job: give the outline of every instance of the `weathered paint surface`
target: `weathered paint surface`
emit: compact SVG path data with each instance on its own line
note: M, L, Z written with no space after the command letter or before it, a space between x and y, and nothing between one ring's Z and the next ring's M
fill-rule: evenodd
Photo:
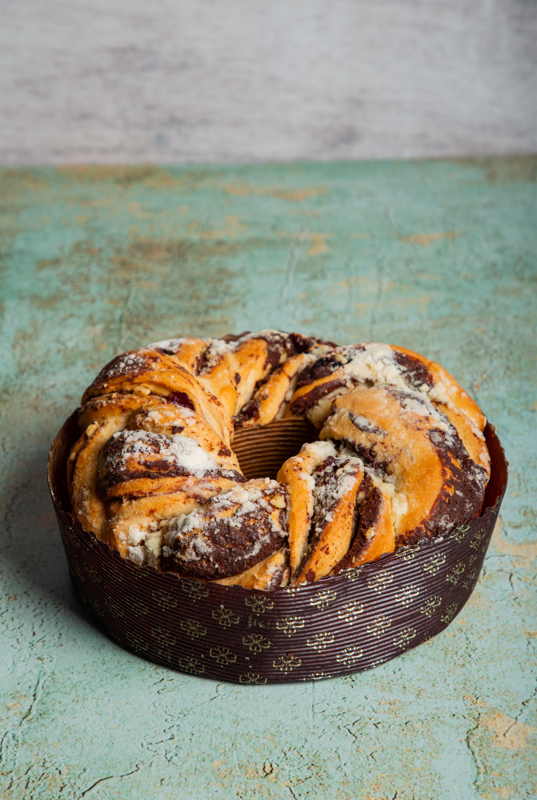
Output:
M1 174L2 434L1 488L3 501L1 618L3 622L0 786L8 799L155 798L392 800L514 800L535 797L536 688L535 517L535 311L537 268L536 160L504 159L481 162L338 164L208 168L100 168L4 170ZM305 331L345 342L376 340L400 343L439 360L470 390L499 431L512 467L501 529L496 532L481 580L469 604L444 634L393 662L359 675L317 683L267 687L233 686L172 672L123 652L94 628L72 592L45 482L46 451L54 434L98 368L117 352L175 334L217 334L261 327Z

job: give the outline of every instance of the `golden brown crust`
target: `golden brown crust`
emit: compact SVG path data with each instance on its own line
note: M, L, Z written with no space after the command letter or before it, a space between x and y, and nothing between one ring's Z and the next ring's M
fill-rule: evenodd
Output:
M297 455L288 459L282 466L276 479L288 489L290 500L290 505L288 525L291 575L294 576L304 558L307 549L310 526L314 508L313 492L316 485L312 476L314 472L327 457L336 455L336 450L330 442L318 442L311 444L305 444Z
M320 438L338 439L353 448L371 467L387 474L395 486L394 509L394 525L397 541L409 543L419 538L433 536L441 525L462 523L479 511L486 482L486 472L469 458L456 431L446 418L423 396L390 387L359 388L337 398L333 405L333 412L324 425Z
M183 367L179 365L169 356L147 348L126 353L114 359L104 368L83 395L82 405L93 397L118 392L130 393L144 397L151 395L171 398L173 402L192 408L204 417L228 446L233 432L233 422L216 397L204 391L196 379Z
M407 356L417 362L421 362L427 369L432 378L433 388L428 395L440 412L446 415L457 431L470 457L485 469L489 478L490 474L490 459L483 433L486 423L486 418L473 400L444 368L434 361L406 348L391 345L392 349Z
M179 338L181 339L170 340L166 342L162 342L151 345L154 349L161 350L172 358L176 363L182 366L194 375L196 375L203 355L211 343L212 339L190 338Z
M160 566L162 539L161 524L166 520L177 515L190 513L201 506L211 497L230 487L230 482L220 478L200 480L189 477L183 477L170 492L159 491L146 495L126 495L118 498L116 508L113 501L109 505L110 510L101 538L122 555L140 564L148 563L154 566Z
M103 534L108 518L108 511L98 489L98 455L110 437L117 429L117 423L113 421L94 426L89 426L88 431L83 434L73 448L69 465L68 476L69 493L75 518L85 530L94 532L99 538L103 538Z
M447 407L454 413L458 414L468 439L474 438L470 445L485 467L486 449L483 438L478 435L484 430L486 419L476 404L445 369L432 360L406 348L388 344L366 343L362 344L337 347L311 365L300 377L298 387L290 402L287 415L306 414L318 428L330 412L332 399L360 385L380 385L384 384L425 394L436 405Z
M158 405L151 403L146 404L133 418L127 427L137 430L163 434L169 437L179 434L196 441L223 469L240 471L238 459L234 453L215 432L202 415L190 409L170 403L165 402Z
M313 382L297 388L287 408L284 416L288 418L299 415L305 412L308 418L317 428L321 428L324 421L330 412L333 399L347 390L347 384L343 368L339 368L334 374L321 377Z
M374 487L362 505L360 511L360 518L356 535L352 544L348 551L333 569L331 574L336 574L343 570L357 567L367 562L376 560L382 555L393 552L395 548L395 534L393 524L391 500L391 494L386 487Z
M286 360L283 365L274 371L267 380L255 393L251 400L245 405L241 409L235 420L236 427L251 427L261 425L266 425L273 421L283 417L288 402L294 391L298 374L303 370L305 366L313 361L315 356L309 353L301 353Z
M486 418L481 411L473 399L468 395L451 375L441 366L436 362L406 348L393 345L389 345L393 350L405 354L413 359L422 363L426 366L433 378L433 385L439 384L445 388L448 398L458 410L468 416L482 432L486 424ZM433 397L431 399L443 403L442 399Z
M215 495L244 480L237 460L230 447L195 408L207 409L205 394L192 376L176 364L170 369L167 356L144 350L133 358L131 354L108 365L84 396L87 400L80 413L79 423L84 432L73 448L69 462L68 483L75 517L86 530L92 531L122 555L140 563L159 564L161 536L158 524L171 516L190 512ZM221 420L231 422L214 397L210 408L215 408ZM162 374L158 374L158 365L163 363ZM138 390L136 394L127 393L129 389Z
M253 590L257 590L270 591L276 588L288 586L290 572L289 567L289 553L287 548L281 548L277 552L240 574L231 577L215 580L214 583L231 586L241 586L246 589Z
M356 499L364 477L363 465L359 459L345 457L329 458L321 466L326 475L317 476L316 497L317 503L312 524L313 530L309 551L302 563L294 580L294 585L300 585L303 581L314 582L329 574L347 552L355 532L356 516ZM323 489L319 493L319 485Z
M250 337L242 341L234 342L214 348L214 352L209 348L205 355L211 360L198 374L199 383L218 398L231 417L237 415L245 404L250 400L255 390L256 385L287 357L283 343L262 337Z

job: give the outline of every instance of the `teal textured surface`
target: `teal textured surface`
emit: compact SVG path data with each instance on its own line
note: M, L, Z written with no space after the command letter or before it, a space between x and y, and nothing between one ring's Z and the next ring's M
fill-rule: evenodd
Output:
M1 618L3 622L0 786L7 798L234 798L372 800L530 798L536 795L535 543L535 320L537 236L536 160L515 158L468 162L352 163L191 168L142 167L2 170L2 386L1 423L3 512ZM117 352L176 334L219 334L263 327L297 330L344 342L387 341L410 347L440 362L468 389L497 428L510 464L510 482L502 510L503 526L495 531L481 578L468 605L445 632L398 659L361 674L315 683L275 686L236 686L178 673L127 654L95 629L72 591L45 479L49 443L98 369Z

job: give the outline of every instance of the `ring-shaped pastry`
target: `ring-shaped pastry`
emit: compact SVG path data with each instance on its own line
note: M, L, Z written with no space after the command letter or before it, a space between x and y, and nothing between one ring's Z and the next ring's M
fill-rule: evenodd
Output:
M75 518L124 557L194 579L267 590L317 580L374 559L401 546L447 532L478 514L491 468L483 433L486 420L477 405L450 375L436 363L408 349L382 344L337 345L312 337L267 330L219 339L177 338L113 358L84 393L79 417L80 437L72 449L68 465L68 484ZM233 433L284 418L305 415L318 428L318 441L307 443L282 465L276 479L247 479L233 451Z

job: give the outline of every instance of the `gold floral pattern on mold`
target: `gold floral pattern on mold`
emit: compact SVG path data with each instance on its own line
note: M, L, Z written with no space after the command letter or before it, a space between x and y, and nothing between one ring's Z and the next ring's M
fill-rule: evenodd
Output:
M464 573L465 569L463 562L457 562L457 564L449 570L449 571L446 575L446 581L452 584L452 585L456 585Z
M305 621L303 618L296 616L289 616L281 619L276 622L276 629L285 635L290 637L294 635L305 626Z
M292 655L285 655L273 660L273 667L279 670L285 674L301 666L302 661L301 659Z
M168 663L173 664L174 660L174 657L170 650L160 649L158 650L157 651L157 656Z
M419 586L415 584L410 584L397 593L394 597L394 601L400 605L407 606L414 602L416 598L420 595L421 590Z
M203 624L196 620L190 619L182 620L180 624L181 629L191 638L194 639L207 635L207 628Z
M410 546L406 546L402 547L395 552L395 556L400 559L406 562L410 562L416 559L417 555L420 550L420 543Z
M186 672L194 674L203 674L205 671L205 666L197 658L193 657L187 657L185 658L179 658L177 662L179 667Z
M100 585L101 581L99 573L92 566L88 565L85 568L85 579L96 585Z
M152 598L157 605L163 610L167 610L176 608L178 604L178 599L169 592L162 590L154 590L152 593Z
M217 623L223 627L229 627L232 625L238 624L240 620L240 616L231 609L220 606L219 608L212 611L212 617Z
M459 543L463 540L470 529L470 525L466 524L459 527L454 528L449 534L449 538Z
M117 570L110 564L104 561L103 562L100 567L100 568L104 576L113 584L117 585L122 583ZM100 575L99 578L100 581Z
M262 614L273 609L274 607L274 602L264 597L247 597L245 600L245 604L249 607L252 613L258 614Z
M361 576L362 570L363 568L360 566L355 568L350 569L344 573L347 580L353 583L359 580Z
M307 639L306 643L308 647L312 647L314 650L319 651L325 650L328 646L334 643L335 638L333 634L326 632L320 632L315 634L311 637Z
M488 533L486 527L475 532L471 542L470 543L470 548L475 549L479 549Z
M424 604L420 608L420 613L425 615L429 619L440 606L442 602L442 597L438 595L433 595L425 600Z
M242 642L244 646L248 648L252 652L260 652L265 649L269 649L272 643L269 639L260 634L248 634L242 638Z
M446 555L443 553L435 553L428 561L423 564L423 571L432 575L437 574L446 561Z
M336 661L343 664L350 665L356 663L362 657L363 653L363 649L359 646L352 646L344 649L336 655Z
M125 600L126 604L130 607L135 616L147 615L150 612L147 606L141 599L134 597L127 597Z
M123 618L125 615L123 607L113 598L109 597L105 597L104 604L111 613L113 617L118 618Z
M145 639L141 636L132 632L128 631L125 635L127 641L135 651L144 651L148 650L149 645Z
M243 684L262 685L267 683L267 678L259 674L260 673L251 672L249 673L241 674L239 677L239 682Z
M368 589L371 589L377 593L383 592L393 581L393 575L386 573L381 573L371 577L367 582Z
M391 627L392 621L390 618L385 615L379 615L371 623L367 625L367 633L376 638L379 638L384 632L386 630Z
M209 589L200 582L183 579L180 582L182 591L186 593L190 599L194 602L209 596Z
M313 606L317 606L319 610L324 610L330 606L337 598L337 591L326 589L328 590L323 590L309 600L309 604Z
M151 632L153 637L157 642L157 643L163 647L170 647L176 644L176 638L166 630L160 627L155 627L157 628L152 628Z
M465 579L462 585L464 589L470 589L477 577L478 572L477 569L473 569L465 578Z
M449 624L454 618L458 610L458 603L452 602L447 608L445 612L441 617L441 621L445 624Z
M303 592L303 584L302 588L301 586L295 587L285 587L283 591L288 595L289 595L293 596L298 595Z
M393 639L393 643L396 647L403 648L409 645L410 642L416 637L417 633L415 629L411 627L407 627L399 632Z
M384 656L377 659L369 664L369 668L373 668L378 666L384 663L388 660L388 657Z
M219 646L210 649L209 654L220 666L225 666L236 662L237 658L236 654L232 652L230 648L223 646Z
M363 612L364 608L363 603L356 601L344 604L342 608L338 609L337 615L339 619L341 619L350 624L354 623Z

